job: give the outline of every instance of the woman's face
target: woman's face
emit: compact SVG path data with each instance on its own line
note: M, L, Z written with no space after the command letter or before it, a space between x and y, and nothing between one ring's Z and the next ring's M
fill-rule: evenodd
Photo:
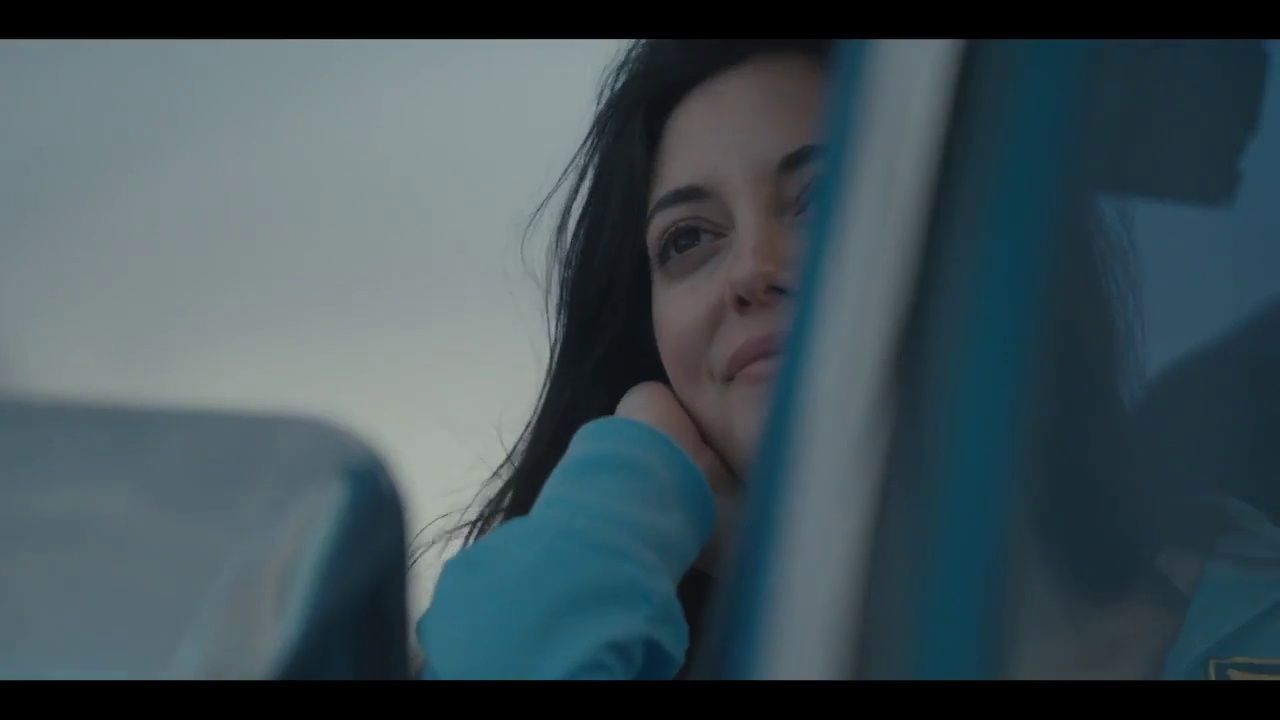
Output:
M749 466L766 412L782 340L792 315L792 293L800 242L821 155L818 138L824 80L821 66L804 56L779 55L752 59L704 82L678 103L666 124L658 148L645 235L652 266L652 307L657 348L675 393L707 440L740 478Z

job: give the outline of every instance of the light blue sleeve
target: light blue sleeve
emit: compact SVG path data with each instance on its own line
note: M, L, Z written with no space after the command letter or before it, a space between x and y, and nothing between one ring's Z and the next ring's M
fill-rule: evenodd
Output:
M687 625L676 593L677 585L711 535L715 514L714 499L699 469L668 437L641 422L608 416L581 427L528 515L503 524L446 563L430 607L416 626L425 659L424 679L671 679L682 665L689 641Z

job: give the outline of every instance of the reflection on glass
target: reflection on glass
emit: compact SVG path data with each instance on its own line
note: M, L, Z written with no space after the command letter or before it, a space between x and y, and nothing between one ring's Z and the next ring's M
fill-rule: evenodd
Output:
M894 436L860 646L859 674L869 677L936 677L1247 679L1280 676L1280 191L1280 73L1277 42L1103 42L1079 75L1049 73L1070 66L1072 55L1016 43L973 43L959 98L916 313L905 329ZM957 527L981 530L973 518L992 518L1000 547L953 532ZM1055 133L1070 150L1054 156L1040 140ZM1067 99L1059 116L1035 111ZM1012 228L1040 228L1011 240Z
M1269 49L1260 115L1239 163L1240 179L1234 194L1222 202L1190 192L1115 193L1100 201L1087 241L1073 246L1069 235L1049 268L1046 335L1040 349L1035 432L1014 526L1005 628L1004 674L1012 677L1195 678L1280 675L1280 513L1280 220L1280 91L1274 44ZM1189 56L1187 75L1168 78L1193 86L1198 69L1223 51L1245 57L1253 43L1203 46L1204 59ZM1200 108L1207 132L1231 133L1241 126L1231 103ZM1195 185L1198 157L1176 171L1136 154L1128 175L1186 172L1185 188ZM1095 126L1084 142L1098 141L1110 128ZM1090 193L1097 177L1079 181L1081 195ZM1130 113L1155 112L1130 99Z

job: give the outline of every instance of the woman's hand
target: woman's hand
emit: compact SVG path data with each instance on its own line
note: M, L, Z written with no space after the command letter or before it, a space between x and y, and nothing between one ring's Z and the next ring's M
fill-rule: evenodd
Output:
M716 498L718 523L711 539L696 563L697 567L706 571L713 571L736 513L736 483L723 460L706 442L688 413L668 386L653 381L637 384L625 394L616 408L615 415L642 422L665 434L682 449L702 472Z

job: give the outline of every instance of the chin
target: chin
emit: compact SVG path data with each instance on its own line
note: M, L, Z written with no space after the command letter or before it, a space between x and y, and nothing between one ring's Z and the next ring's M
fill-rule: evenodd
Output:
M746 478L756 457L756 453L763 430L767 411L767 402L736 402L730 418L730 436L725 448L725 459L735 476L740 481Z

